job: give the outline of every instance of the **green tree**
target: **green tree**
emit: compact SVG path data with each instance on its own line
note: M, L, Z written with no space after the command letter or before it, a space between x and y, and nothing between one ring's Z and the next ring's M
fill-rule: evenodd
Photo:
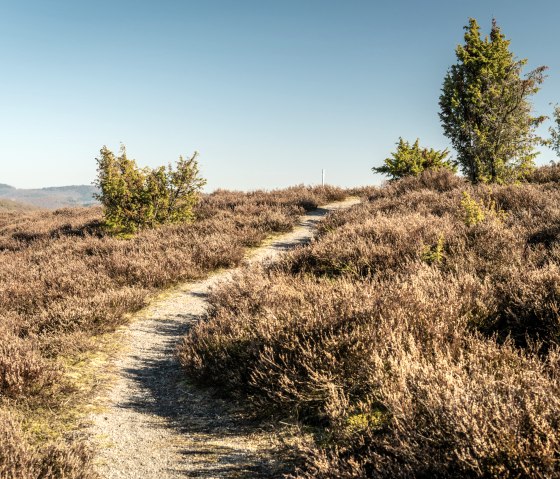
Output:
M382 167L373 167L372 171L390 176L392 181L407 176L418 176L423 170L432 169L445 168L453 171L457 170L455 164L452 160L448 159L449 151L446 149L442 151L420 147L418 138L411 147L409 142L399 138L396 151L391 153L391 157L385 159Z
M105 146L100 151L100 156L96 158L98 175L95 184L100 191L96 196L104 208L105 221L109 228L118 233L133 233L140 229L166 223L189 221L193 220L193 209L199 198L199 193L206 181L199 177L199 170L197 160L198 152L186 160L181 156L174 169L171 165L154 168L139 168L134 160L127 157L126 150L122 145L118 156Z
M553 120L555 125L549 128L549 131L551 135L550 139L545 143L553 149L558 157L560 157L560 106L556 105L553 112Z
M546 67L542 66L522 77L521 73L528 60L517 60L509 49L510 41L504 37L494 19L489 37L481 38L480 29L475 19L470 18L464 38L466 44L456 47L457 63L451 67L445 77L439 102L441 122L446 136L450 138L463 173L473 182L503 182L517 179L533 167L536 154L534 148L541 140L535 133L535 129L546 117L532 117L532 106L528 98L539 90L539 86L543 81Z

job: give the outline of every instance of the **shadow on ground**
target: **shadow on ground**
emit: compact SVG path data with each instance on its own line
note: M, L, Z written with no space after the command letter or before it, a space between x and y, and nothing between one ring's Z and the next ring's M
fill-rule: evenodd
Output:
M266 447L260 447L253 451L247 446L246 438L250 436L258 445L259 439L267 434L262 427L248 417L238 406L219 397L215 390L196 387L189 383L177 360L175 353L177 342L200 317L184 314L157 321L156 331L150 326L151 332L162 336L164 346L156 359L135 357L137 367L124 371L138 385L137 394L131 397L122 407L165 418L169 427L180 433L185 442L179 446L188 467L187 471L169 471L189 477L212 478L218 477L248 479L279 477L283 471L281 465L274 457L273 451ZM207 295L199 292L188 292L194 297L202 299Z

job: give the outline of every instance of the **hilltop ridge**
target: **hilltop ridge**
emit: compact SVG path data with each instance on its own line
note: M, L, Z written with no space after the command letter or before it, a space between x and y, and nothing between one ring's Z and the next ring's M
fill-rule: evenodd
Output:
M0 183L0 200L11 200L9 201L45 208L56 208L74 206L89 206L97 203L93 195L96 191L96 187L89 185L72 185L57 187L48 187L33 189L21 189L4 183Z

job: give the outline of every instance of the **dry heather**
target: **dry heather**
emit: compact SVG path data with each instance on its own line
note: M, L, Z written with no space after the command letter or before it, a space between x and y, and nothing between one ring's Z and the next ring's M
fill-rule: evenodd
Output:
M63 433L64 429L75 424L76 417L70 413L96 384L77 384L68 373L84 355L96 349L96 336L111 331L126 320L126 314L142 307L152 292L178 282L200 278L216 268L238 265L247 247L256 245L270 234L290 230L304 209L311 209L322 203L341 199L346 195L341 189L295 187L286 190L247 193L221 191L205 196L196 211L197 221L191 224L174 225L143 232L132 238L122 239L106 236L101 221L101 211L98 207L24 213L0 213L0 478L83 478L94 477L90 467L90 453L82 442Z
M405 179L371 191L369 201L348 211L333 214L322 223L319 239L293 252L277 265L249 269L213 292L209 317L189 332L178 353L188 374L200 382L224 385L231 394L247 396L257 412L298 417L302 425L302 462L293 472L299 478L442 477L560 478L560 189L558 169L548 167L533 174L534 183L505 186L471 186L447 172L428 172L419 178Z
M6 199L0 199L0 213L12 212L16 212L31 211L38 208L31 205L26 204Z

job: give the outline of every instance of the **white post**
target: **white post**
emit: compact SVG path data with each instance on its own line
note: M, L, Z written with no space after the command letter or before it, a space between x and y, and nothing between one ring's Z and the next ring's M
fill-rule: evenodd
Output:
M326 170L322 169L322 184L323 188L325 184L325 171Z

